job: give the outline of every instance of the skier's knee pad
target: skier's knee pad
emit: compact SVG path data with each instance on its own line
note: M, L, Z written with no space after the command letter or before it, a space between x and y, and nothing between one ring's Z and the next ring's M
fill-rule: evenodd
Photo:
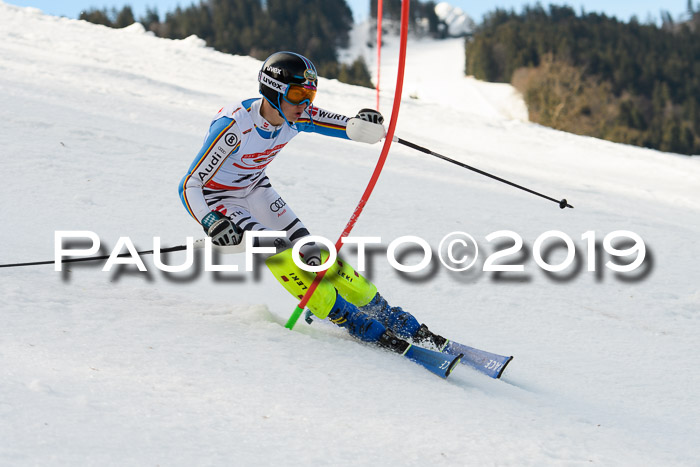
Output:
M358 307L364 306L371 302L377 292L377 287L361 275L347 262L338 257L335 262L329 269L325 276L328 280L338 291L344 299ZM326 250L322 250L321 253L323 262L328 258L329 254Z
M291 248L269 257L265 262L268 268L285 289L296 298L301 300L315 278L315 273L305 271L300 268L294 263L292 255L292 250ZM307 304L308 308L317 316L323 320L327 317L336 301L336 291L329 281L322 280L319 284L316 290Z

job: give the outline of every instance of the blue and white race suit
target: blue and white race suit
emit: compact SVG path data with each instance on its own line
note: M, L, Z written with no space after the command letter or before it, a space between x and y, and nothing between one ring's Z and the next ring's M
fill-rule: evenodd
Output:
M263 98L255 98L222 108L213 119L203 145L179 185L179 192L183 204L192 217L201 223L203 217L211 211L218 211L227 216L242 230L270 230L285 231L291 244L309 234L308 230L274 189L265 173L266 168L291 139L301 132L313 132L339 138L349 139L346 133L348 117L311 106L307 107L299 120L293 125L274 126L262 117L260 111Z

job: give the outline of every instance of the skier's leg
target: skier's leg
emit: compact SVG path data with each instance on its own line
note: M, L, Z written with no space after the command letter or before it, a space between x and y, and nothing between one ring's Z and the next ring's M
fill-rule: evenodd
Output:
M330 321L341 327L347 328L349 333L353 336L366 342L374 343L394 352L403 354L408 350L410 344L397 336L369 314L360 310L355 305L345 300L338 292L336 295L336 301L328 317Z
M338 258L334 265L330 267L325 277L338 291L341 296L358 307L363 312L368 313L401 338L413 338L422 326L414 316L399 307L391 307L387 302L377 291L377 287L361 275L347 262ZM322 257L324 261L328 257L328 253L322 250Z
M355 337L367 342L378 342L380 338L386 331L385 326L375 319L373 319L366 313L362 312L354 305L347 301L337 293L335 302L327 318L335 324L341 327L347 328L349 333Z
M323 319L327 318L340 327L347 328L350 334L364 341L382 343L382 337L386 331L385 326L365 312L360 311L356 306L344 299L328 281L324 279L319 284L307 305L310 310L317 316ZM272 256L266 260L267 266L283 287L295 297L301 299L315 278L315 274L301 269L293 261L291 248Z
M439 335L432 333L425 324L420 324L413 315L405 311L400 307L391 307L383 296L377 293L370 303L360 308L360 310L368 312L375 317L398 336L404 338L410 338L415 342L421 344L430 344L441 351L447 343L447 339Z
M389 305L385 298L378 293L376 286L360 274L347 262L341 259L337 259L335 264L331 267L325 276L344 298L358 307L360 311L365 312L379 321L388 329L401 338L410 338L421 344L430 343L441 351L447 343L447 339L431 332L425 324L420 324L413 315L405 311L400 307L393 307ZM327 251L321 251L324 262L328 255Z
M362 307L370 303L377 293L377 289L375 285L354 270L354 269L349 263L338 257L333 265L330 267L325 276L344 298L358 307ZM325 262L329 255L327 251L321 250L322 260Z
M266 176L260 183L248 196L251 214L270 230L284 231L288 234L285 240L287 246L292 246L301 239L310 235L308 230L286 202L272 186L269 180ZM320 250L317 244L312 242L301 246L300 255L307 264L314 265L320 265Z
M297 299L301 300L314 280L315 274L311 272L302 270L294 262L292 256L292 249L290 248L267 258L265 262L268 268L284 288ZM319 283L315 292L312 296L307 305L310 310L317 316L322 319L328 317L331 312L336 301L336 291L329 281L324 280Z
M286 237L271 238L267 237L256 238L253 246L275 247L278 252L290 247L302 238L309 235L308 230L272 186L266 175L251 192L245 195L226 189L204 188L205 199L211 209L217 211L229 217L240 230L247 231L273 230L286 232ZM320 249L314 242L302 246L300 254L308 264L316 265L320 264Z
M374 316L400 337L405 338L413 338L418 331L421 325L413 315L405 311L400 307L394 307L390 306L384 297L377 293L373 298L371 302L359 309L366 311Z
M270 226L266 225L265 222L258 219L255 214L256 210L251 202L250 196L236 196L236 193L229 190L221 189L222 190L204 189L205 199L212 211L217 211L230 219L240 231L252 231L269 230ZM277 246L283 249L287 247L288 243L285 239L263 238L264 242L260 242L261 238L256 238L253 246ZM282 244L278 243L281 240Z

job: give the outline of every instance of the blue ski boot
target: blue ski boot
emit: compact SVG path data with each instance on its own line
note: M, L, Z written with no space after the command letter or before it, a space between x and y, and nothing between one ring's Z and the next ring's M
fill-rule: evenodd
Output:
M390 331L386 329L382 323L372 317L369 313L362 311L352 304L345 300L338 294L334 305L327 318L335 324L341 327L347 328L350 335L363 341L377 344L382 347L396 353L403 354L409 349L410 343L400 338Z
M377 320L372 318L368 313L360 311L356 306L346 301L340 294L336 294L336 300L328 316L329 320L340 327L347 328L349 333L353 336L365 342L378 342L380 337L385 333L386 329L384 325Z
M428 344L434 347L439 351L443 350L448 341L447 339L431 332L425 324L420 324L413 315L405 311L400 307L391 307L386 300L378 292L370 303L360 308L360 310L368 313L383 324L387 328L401 338L406 339L411 339L416 343L420 345Z
M405 355L408 349L412 347L410 343L398 337L389 330L387 330L380 338L378 344L382 347L393 352Z
M379 321L387 328L399 337L404 339L413 337L421 326L414 316L409 313L404 311L401 307L391 307L386 300L378 292L367 305L360 307L360 311L366 312Z
M432 333L425 324L421 324L419 328L414 336L412 336L413 341L419 344L423 345L428 344L434 346L438 351L442 352L445 348L449 341L445 338L439 335Z

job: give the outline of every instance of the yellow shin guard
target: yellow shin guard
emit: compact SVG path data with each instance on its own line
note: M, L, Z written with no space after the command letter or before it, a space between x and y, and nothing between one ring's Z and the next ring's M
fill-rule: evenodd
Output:
M298 267L294 262L292 258L292 249L290 248L279 253L269 257L265 262L268 268L285 289L295 297L301 300L315 278L316 274L311 272L305 271ZM336 291L332 284L324 278L318 286L316 290L306 306L317 316L323 320L327 317L336 301Z
M324 278L328 280L343 298L357 307L361 307L368 304L373 299L377 292L376 286L354 270L350 264L338 257L335 263L326 274ZM329 255L327 251L322 250L322 260L325 262Z

